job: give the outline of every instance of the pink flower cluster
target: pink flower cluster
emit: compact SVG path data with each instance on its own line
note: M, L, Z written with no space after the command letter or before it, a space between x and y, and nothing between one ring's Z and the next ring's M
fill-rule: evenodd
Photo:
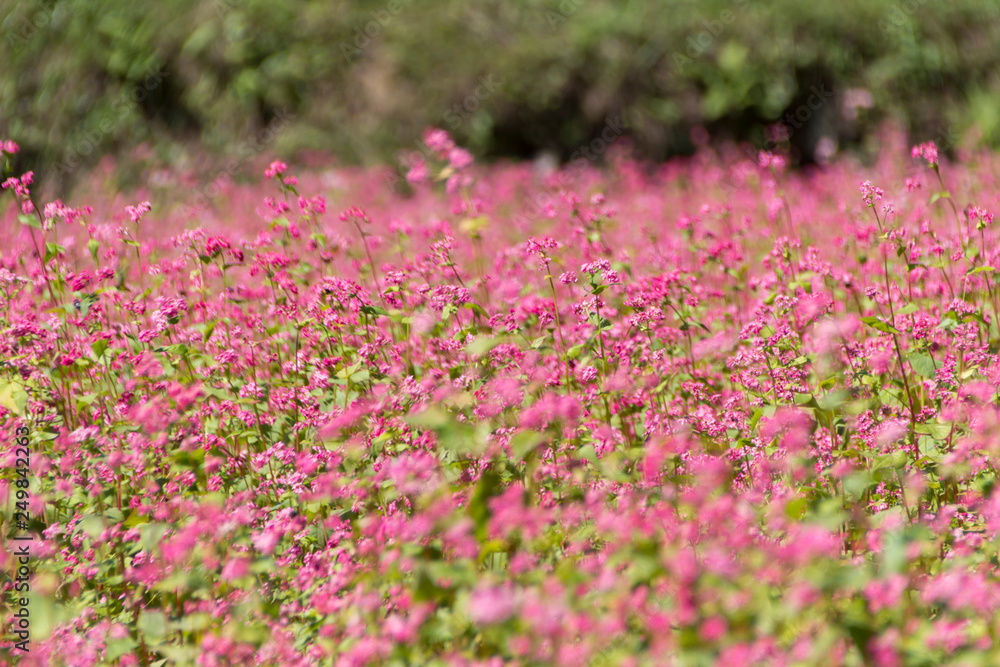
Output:
M447 178L447 188L449 193L453 193L462 188L468 187L473 182L469 175L461 173L473 164L473 156L466 150L456 146L450 136L443 130L436 128L432 128L425 131L423 137L424 144L447 166L447 170L442 171L442 175ZM430 165L423 159L414 161L406 175L406 180L414 185L427 181L431 175ZM456 173L448 174L449 170Z
M911 150L911 156L914 158L921 158L926 159L930 166L935 167L938 165L938 148L934 142L927 142L913 146Z
M18 665L336 665L435 664L460 666L630 664L804 665L997 664L1000 660L1000 406L999 232L993 225L1000 157L986 152L942 172L934 146L885 137L886 152L869 170L844 160L808 176L791 169L781 154L710 151L653 169L609 150L609 172L590 166L546 178L527 165L479 166L440 129L424 136L436 163L412 179L463 177L452 186L391 195L379 170L317 168L300 172L277 160L262 170L270 197L256 184L228 187L214 212L186 213L142 190L116 194L95 176L88 207L47 202L40 215L24 216L33 175L8 178L0 195L0 439L9 444L27 427L31 470L22 484L13 446L5 450L0 496L10 511L29 515L37 635ZM16 524L0 544L0 587L16 593ZM910 154L928 159L948 198L917 188ZM0 622L10 627L14 608L3 607Z

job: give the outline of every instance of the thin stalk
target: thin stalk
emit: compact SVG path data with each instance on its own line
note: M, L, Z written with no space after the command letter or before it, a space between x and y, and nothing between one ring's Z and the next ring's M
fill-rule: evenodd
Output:
M894 346L910 408L910 443L915 444L915 432L916 414L912 395L904 362L896 333L891 333L894 342ZM883 264L886 293L890 314L890 324L893 330L896 330L893 304L889 280L888 261L884 245L880 245ZM876 209L872 206L881 234L882 232L882 225Z
M557 294L552 277L550 269L547 273L547 278L553 298L557 330L562 350L563 361L566 383L567 392L570 387L570 374L567 356L568 352L561 328L561 321Z

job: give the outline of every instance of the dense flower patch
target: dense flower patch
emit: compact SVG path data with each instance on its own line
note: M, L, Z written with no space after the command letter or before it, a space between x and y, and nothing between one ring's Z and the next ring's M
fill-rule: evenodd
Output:
M816 174L787 174L780 156L762 153L758 164L705 154L652 171L620 158L608 170L539 176L529 165L480 168L441 131L425 138L441 160L412 167L407 195L388 193L382 174L342 169L299 173L276 161L254 187L228 185L213 206L190 215L167 203L183 182L121 200L95 184L92 208L30 203L31 175L6 180L0 276L0 434L11 443L17 426L30 426L35 645L19 664L499 665L994 665L1000 662L997 459L1000 445L995 209L997 156L970 155L964 165L940 164L934 146L905 147L887 140L883 160L870 169L844 161ZM14 447L3 453L5 604L13 604Z

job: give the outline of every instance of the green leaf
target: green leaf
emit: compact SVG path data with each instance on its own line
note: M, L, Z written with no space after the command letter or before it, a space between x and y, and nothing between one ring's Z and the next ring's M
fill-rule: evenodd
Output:
M489 316L488 312L481 306L479 304L471 302L466 302L461 306L472 311L480 316L488 318Z
M132 652L139 645L130 637L115 639L110 639L106 642L104 660L110 663L115 661L122 656Z
M93 294L88 294L81 296L77 303L74 303L74 307L79 311L81 316L85 318L88 314L92 306L98 301L98 297Z
M31 216L24 214L19 214L18 219L21 224L26 225L32 227L36 229L43 229L35 216Z
M941 191L933 194L930 200L930 204L934 203L938 200L944 198L950 198L950 193L946 191Z
M522 461L541 444L544 438L540 433L533 431L520 431L511 437L509 444L512 459L516 461Z
M142 550L151 553L154 551L161 541L163 536L166 531L168 526L162 523L141 523L139 528L140 536L139 545ZM180 576L186 576L182 571Z
M483 337L478 337L466 345L465 351L472 356L479 356L487 353L499 345L503 342L501 338Z
M89 239L87 246L94 261L96 264L98 261L98 255L99 243L94 239Z
M488 506L489 500L494 496L498 494L501 488L501 481L498 474L489 468L482 474L469 502L468 513L475 523L475 533L477 538L481 543L486 541L488 534L488 521L492 514Z
M102 533L106 527L106 523L103 517L95 515L88 515L81 520L78 527L92 539L97 539Z
M212 625L212 616L206 613L202 612L188 615L183 617L180 622L180 629L185 632L196 632L204 630Z
M32 626L31 631L31 638L39 640L48 638L56 626L58 621L57 606L51 596L32 591L29 601Z
M805 406L806 407L819 409L819 406L813 394L796 392L794 396L794 400L797 405Z
M863 322L872 328L883 333L900 334L901 332L897 329L889 324L884 322L878 318L869 316L861 318Z
M944 442L952 432L952 425L933 422L924 422L926 423L916 425L915 430L917 433L929 435L936 440Z
M798 520L805 514L808 508L808 503L806 499L802 498L798 498L793 500L786 505L785 510L786 515L791 519Z
M193 646L180 646L164 643L156 647L156 650L167 657L164 665L194 665L201 654L200 649ZM186 617L181 621L181 625L185 625Z
M579 448L576 453L576 458L596 464L599 460L597 456L596 451L593 445L587 444Z
M46 242L45 247L45 253L44 262L47 263L53 258L65 252L65 247L50 242Z
M477 234L489 224L489 218L482 216L464 219L460 224L460 229L465 232L471 234Z
M98 394L94 393L89 393L87 394L79 394L74 396L74 398L78 404L81 404L87 406L92 405L99 398Z
M150 517L142 515L133 510L123 524L127 528L132 528L141 524L148 523Z
M145 636L156 638L164 637L167 633L167 619L164 613L152 611L143 611L140 616L137 623L137 627Z
M12 383L5 383L0 380L0 405L19 416L24 416L29 396L20 386Z
M250 572L257 574L262 574L274 572L278 569L273 559L265 557L255 560L249 567Z
M930 356L926 354L918 352L914 352L908 355L908 359L911 367L916 374L922 377L932 379L936 377L936 370L938 366Z

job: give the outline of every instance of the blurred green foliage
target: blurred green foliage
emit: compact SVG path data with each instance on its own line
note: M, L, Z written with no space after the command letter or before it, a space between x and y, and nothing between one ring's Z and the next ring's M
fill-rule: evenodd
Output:
M796 0L520 0L425 0L382 0L273 2L261 0L172 0L168 3L139 3L123 0L4 0L0 61L0 134L23 144L23 165L64 177L108 152L121 153L147 140L170 160L179 146L194 141L220 152L262 131L280 113L295 115L292 123L263 142L274 153L315 147L361 163L393 158L400 148L412 147L425 126L442 126L481 155L526 157L550 149L564 158L599 134L607 119L622 115L637 149L655 159L690 150L690 127L703 124L716 136L762 141L764 126L783 118L809 117L793 126L793 141L807 158L822 135L847 144L867 135L881 119L893 117L920 139L976 127L984 141L1000 143L999 3L979 0L847 0L807 3ZM831 98L805 112L815 90L831 91Z

